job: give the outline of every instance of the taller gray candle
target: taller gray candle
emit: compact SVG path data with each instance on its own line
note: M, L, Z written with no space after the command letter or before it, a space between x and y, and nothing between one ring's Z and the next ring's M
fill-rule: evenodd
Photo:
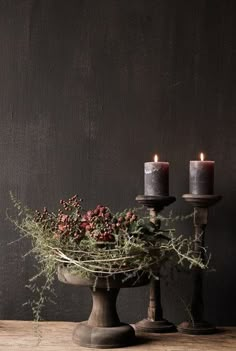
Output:
M153 161L155 162L146 162L144 165L144 194L150 196L168 196L169 194L169 163L167 162L158 162L158 158L156 154Z
M214 161L204 161L204 155L202 152L200 155L200 161L190 161L190 169L189 186L189 190L190 194L199 195L212 195L214 191Z

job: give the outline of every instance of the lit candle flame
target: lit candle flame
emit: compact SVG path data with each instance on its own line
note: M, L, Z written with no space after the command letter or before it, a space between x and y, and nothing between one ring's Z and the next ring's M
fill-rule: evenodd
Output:
M157 153L154 157L154 162L158 162L158 156Z
M204 157L205 159L204 154L204 153L201 152L200 155L200 160L203 161L204 161Z

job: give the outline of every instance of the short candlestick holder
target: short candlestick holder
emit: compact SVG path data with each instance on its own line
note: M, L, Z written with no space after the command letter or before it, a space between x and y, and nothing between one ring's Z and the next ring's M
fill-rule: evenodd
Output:
M148 310L148 314L147 318L136 323L135 327L138 331L142 331L148 333L160 333L176 331L176 327L172 323L167 320L163 318L163 312L161 302L161 295L160 276L159 279L151 278L150 284L149 305ZM176 198L172 196L152 196L140 195L136 197L136 201L141 204L145 206L149 209L150 217L150 221L155 224L157 220L157 215L167 206L174 202Z
M193 291L191 304L190 311L191 316L189 321L182 322L178 327L178 331L182 333L190 334L195 335L208 334L212 334L216 332L216 328L208 322L204 320L204 312L203 289L203 272L200 268L196 267L192 272L193 278ZM194 236L195 240L195 249L196 253L201 255L203 262L205 262L205 254L203 249L205 240L205 231L208 221L208 208L216 204L222 197L218 195L201 195L185 194L183 196L184 200L194 207L194 224L195 232Z

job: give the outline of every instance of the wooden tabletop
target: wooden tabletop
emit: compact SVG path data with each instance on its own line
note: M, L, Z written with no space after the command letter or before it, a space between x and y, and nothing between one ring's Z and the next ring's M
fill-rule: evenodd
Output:
M81 347L73 343L71 336L75 323L67 322L40 322L38 329L34 322L26 321L0 321L0 351L19 351L23 350L34 351L74 351L76 350L87 351L91 349ZM184 335L179 333L165 334L158 334L140 335L138 338L138 344L130 347L116 349L115 350L146 351L220 351L229 350L236 351L236 327L220 328L218 334L203 336L196 336ZM107 350L113 350L115 349L106 349Z

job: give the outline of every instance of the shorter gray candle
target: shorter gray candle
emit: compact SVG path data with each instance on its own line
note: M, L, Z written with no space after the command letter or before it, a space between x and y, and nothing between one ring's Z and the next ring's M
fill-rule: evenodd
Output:
M169 194L169 163L167 162L146 162L144 165L144 194L150 196L168 196Z

